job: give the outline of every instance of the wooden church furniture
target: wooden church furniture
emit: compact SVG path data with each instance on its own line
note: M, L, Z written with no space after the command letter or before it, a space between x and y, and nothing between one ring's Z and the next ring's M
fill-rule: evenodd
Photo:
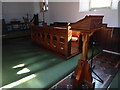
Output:
M72 36L71 41L79 41L79 37L80 33L79 31L72 31ZM60 27L63 26L61 27L66 26L68 25L68 22L55 22L49 26L58 27Z
M32 25L31 28L31 38L33 42L37 43L37 44L42 46L46 48L55 52L56 53L60 54L62 56L66 57L70 56L71 52L71 43L70 43L72 35L72 31L70 29L69 31L67 27L44 27L46 26L37 27Z
M67 26L68 24L68 22L55 22L51 24L50 25L50 26L59 27L63 26Z
M113 30L117 27L108 27L106 26L100 30L96 31L94 35L95 35L96 39L99 44L99 46L106 50L107 50L120 53L120 48L117 47L120 46L120 39L116 38L113 38L112 35ZM120 28L119 29L120 31Z
M72 31L72 36L71 41L79 41L80 33L79 31Z
M78 64L73 74L74 79L73 82L73 87L78 88L80 88L83 84L89 86L90 88L94 88L94 84L92 82L92 77L90 65L89 65L87 60L88 58L88 46L91 35L93 35L93 33L97 30L99 30L102 26L102 22L103 16L86 16L85 18L75 23L69 25L69 30L73 30L80 31L80 32L82 36L82 43L83 41L82 50L82 56L78 62Z

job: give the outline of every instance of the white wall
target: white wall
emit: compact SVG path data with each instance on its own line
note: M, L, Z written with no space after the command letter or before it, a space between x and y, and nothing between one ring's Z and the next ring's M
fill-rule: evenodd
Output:
M20 21L24 20L21 18L24 16L26 16L27 12L29 14L32 19L33 15L38 13L39 15L39 21L42 21L43 17L42 13L40 11L40 3L38 2L6 2L4 3L3 4L3 11L2 9L3 13L3 18L7 21L5 22L9 22L12 18L16 18L20 20ZM45 13L45 21L49 23L49 11L48 11L46 12Z
M97 15L96 14L100 15L104 15L104 17L103 22L108 24L108 26L118 26L118 10L101 10L97 11L83 12L79 12L79 2L51 2L50 4L49 2L50 12L50 21L51 23L57 21L62 21L75 22L85 17L85 15L89 15L93 14Z
M2 19L2 2L0 2L0 19Z
M118 26L118 21L119 23L119 27L120 25L120 10L119 8L119 12L118 14L118 10L104 10L85 12L79 12L79 2L50 2L49 5L49 9L46 13L45 11L45 20L49 25L49 23L62 21L69 22L75 22L85 17L85 15L96 14L100 15L104 15L104 17L103 22L107 23L109 27L110 26ZM26 2L15 2L11 3L9 2L5 2L7 3L2 3L3 5L3 18L5 18L8 23L12 18L16 18L20 20L22 20L22 17L26 15L28 13L31 17L31 19L34 13L38 13L39 14L39 18L41 22L42 20L42 13L40 11L40 4L38 2L34 3ZM119 15L119 19L118 17ZM119 6L120 8L120 5Z
M17 18L19 20L24 20L22 18L24 15L25 17L27 13L32 17L34 13L34 4L29 2L6 2L2 3L3 11L2 9L3 12L2 14L3 18L7 21L5 22L9 22L12 18Z
M120 2L119 0L118 9L118 25L120 28Z

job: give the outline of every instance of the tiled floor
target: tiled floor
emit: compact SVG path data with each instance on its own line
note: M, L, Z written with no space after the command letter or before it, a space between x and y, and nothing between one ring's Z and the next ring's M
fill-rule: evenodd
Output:
M98 90L99 88L103 90L104 90L108 89L113 79L118 72L119 70L119 64L118 64L120 61L120 56L118 55L108 53L104 52L99 53L97 56L94 57L93 62L93 66L95 66L95 67L92 72L93 82L94 83L95 81L95 90ZM53 88L53 90L56 89L64 89L68 88L67 89L71 88L75 88L75 85L74 87L73 83L75 79L70 77L72 76L72 72L69 76L65 77L62 81L58 82L58 84L56 84ZM91 63L91 60L88 62ZM118 84L118 83L119 82L115 83ZM83 71L85 74L84 70ZM118 75L117 76L118 78Z

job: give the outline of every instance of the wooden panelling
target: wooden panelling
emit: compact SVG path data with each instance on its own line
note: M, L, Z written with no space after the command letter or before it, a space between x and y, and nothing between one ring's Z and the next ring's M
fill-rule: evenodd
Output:
M120 52L120 38L116 38L112 37L112 32L114 28L104 28L95 32L95 38L100 46L104 49L116 52Z
M60 54L61 55L65 57L68 57L71 53L71 40L70 42L72 35L72 31L67 29L68 28L61 28L55 27L57 28L51 27L39 27L31 26L31 37L32 41L38 44L39 45L41 45L55 52Z

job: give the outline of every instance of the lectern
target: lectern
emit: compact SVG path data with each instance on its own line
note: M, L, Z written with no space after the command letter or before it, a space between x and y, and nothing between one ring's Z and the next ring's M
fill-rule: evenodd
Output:
M94 84L92 82L92 74L90 69L90 65L88 63L88 45L90 38L91 34L92 36L93 34L96 30L99 30L102 26L102 22L103 16L95 16L89 15L91 16L87 16L83 19L75 23L73 23L69 24L69 30L75 30L80 31L80 32L82 36L82 40L83 44L82 49L82 56L78 62L78 64L72 76L73 76L74 80L73 78L73 87L77 88L81 88L83 85L87 85L90 88L94 88Z

